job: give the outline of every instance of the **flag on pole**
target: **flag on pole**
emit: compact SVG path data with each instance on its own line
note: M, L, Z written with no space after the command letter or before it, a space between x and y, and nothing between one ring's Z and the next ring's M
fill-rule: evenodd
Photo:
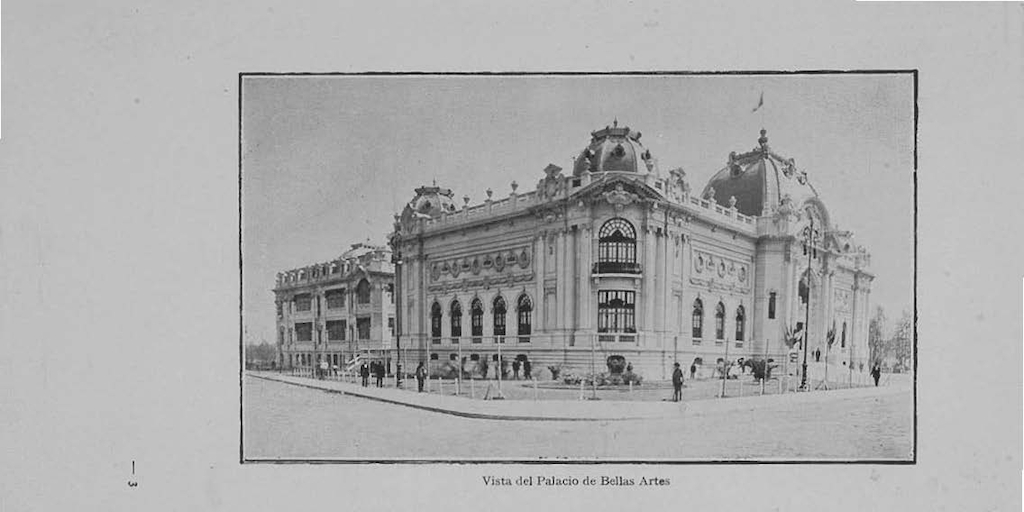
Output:
M760 95L759 101L757 105L752 111L752 113L757 112L763 105L763 90Z

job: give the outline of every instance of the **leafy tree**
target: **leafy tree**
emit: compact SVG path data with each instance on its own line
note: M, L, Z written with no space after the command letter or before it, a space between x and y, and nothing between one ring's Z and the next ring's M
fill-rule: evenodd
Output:
M247 362L255 362L260 361L269 363L277 360L277 350L275 346L265 342L258 344L249 343L245 347L245 358Z
M884 331L887 321L885 313L882 306L876 307L875 315L870 319L868 335L869 355L869 365L884 358L889 352L888 340L884 337Z

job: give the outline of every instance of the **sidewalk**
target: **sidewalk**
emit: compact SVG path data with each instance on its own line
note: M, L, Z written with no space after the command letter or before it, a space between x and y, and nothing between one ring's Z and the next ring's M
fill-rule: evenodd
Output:
M694 413L720 412L771 407L778 404L794 402L812 404L839 400L910 392L910 388L895 386L845 389L829 391L686 401L680 403L601 400L483 400L429 393L420 393L407 389L365 387L352 383L296 377L269 372L250 372L248 376L410 407L469 418L503 420L588 421L608 421L681 418L685 412ZM416 386L413 380L409 385Z

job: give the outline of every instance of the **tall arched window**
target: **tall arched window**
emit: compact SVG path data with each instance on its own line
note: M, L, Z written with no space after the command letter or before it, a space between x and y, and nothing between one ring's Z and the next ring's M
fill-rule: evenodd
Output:
M532 331L532 302L526 294L522 294L517 301L517 306L518 332L520 342L529 342L529 338L523 335L529 336Z
M493 315L493 336L506 336L506 316L507 308L506 303L502 296L498 295L494 300L492 309Z
M358 284L356 288L356 298L358 304L370 304L370 291L371 287L369 282L364 277Z
M636 231L629 222L621 218L613 218L603 224L599 231L598 273L639 273L640 269L636 262Z
M483 310L482 303L478 298L474 298L471 304L471 336L474 338L472 343L481 343L480 337L483 335Z
M725 325L725 306L720 301L716 307L715 325L716 333L716 340L724 340Z
M744 341L745 314L744 306L740 305L742 306L738 306L736 313L736 331L735 340L739 342Z
M703 307L701 299L696 299L693 305L692 318L692 337L696 339L702 338L703 328Z
M450 309L450 324L451 330L450 335L453 339L453 341L457 342L457 338L461 337L462 331L461 323L462 313L461 305L457 299L452 301Z
M431 335L434 343L440 343L441 332L442 310L440 304L435 301L432 306L431 311Z

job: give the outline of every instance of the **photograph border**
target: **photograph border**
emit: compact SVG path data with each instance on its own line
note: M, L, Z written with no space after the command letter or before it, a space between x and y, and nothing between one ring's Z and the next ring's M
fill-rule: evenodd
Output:
M917 465L918 461L918 278L918 211L919 81L919 70L915 68L894 69L849 69L683 71L465 71L449 72L415 71L315 72L238 72L238 232L239 310L238 328L239 424L239 464L436 464L545 465L666 465L678 466L693 465L828 465L843 464L866 465ZM398 458L358 459L329 458L317 459L287 458L246 458L244 451L244 383L245 373L244 350L243 211L243 139L243 81L245 77L265 76L539 76L719 76L724 75L749 76L836 75L911 75L913 80L913 265L912 358L913 362L912 389L913 408L912 457L908 460L874 459L782 459L776 460L710 459L683 460L671 459L578 459L562 458L540 459L402 459ZM339 391L321 390L326 393L344 393Z

